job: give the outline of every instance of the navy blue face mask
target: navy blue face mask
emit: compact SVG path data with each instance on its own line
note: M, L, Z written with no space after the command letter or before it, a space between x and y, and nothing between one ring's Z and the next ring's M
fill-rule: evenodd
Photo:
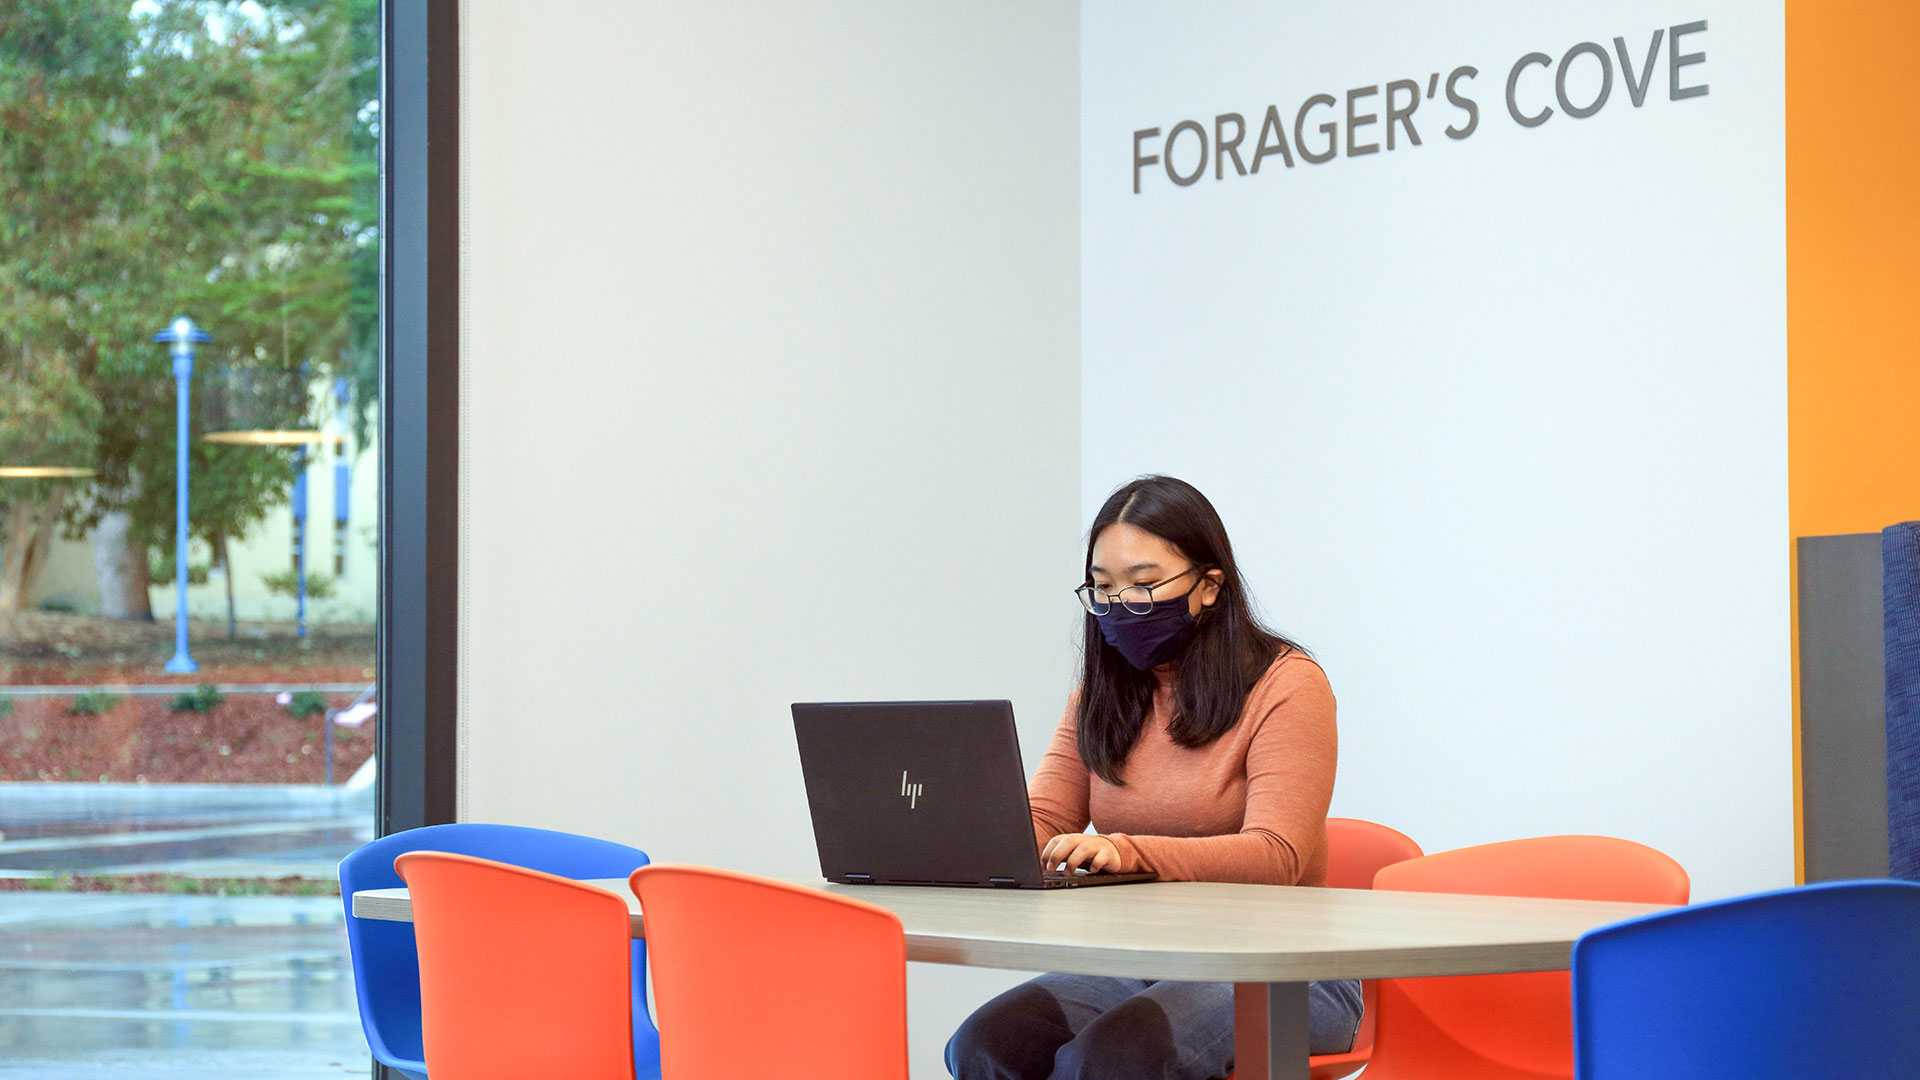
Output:
M1105 641L1120 652L1131 666L1139 670L1146 670L1168 662L1178 655L1192 634L1197 620L1189 613L1187 595L1155 601L1153 609L1145 614L1136 614L1115 602L1108 614L1096 616Z

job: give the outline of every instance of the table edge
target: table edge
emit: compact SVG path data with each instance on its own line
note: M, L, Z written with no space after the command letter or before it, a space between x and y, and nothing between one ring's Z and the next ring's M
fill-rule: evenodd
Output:
M1253 951L1195 953L1142 947L1061 945L987 940L961 935L911 931L905 936L909 961L1019 971L1037 971L1207 982L1280 982L1343 978L1361 979L1519 973L1567 970L1575 938L1504 942L1471 946L1472 958L1458 956L1466 947L1414 946L1276 954ZM411 906L398 889L357 891L352 895L352 912L356 917L390 921L410 921ZM644 917L636 912L629 916L634 938L645 939ZM1670 909L1664 905L1621 905L1653 911Z

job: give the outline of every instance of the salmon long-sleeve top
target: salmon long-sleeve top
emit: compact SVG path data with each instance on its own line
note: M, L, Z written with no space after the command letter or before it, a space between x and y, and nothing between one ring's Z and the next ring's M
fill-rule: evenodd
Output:
M1320 665L1295 650L1281 654L1249 693L1238 724L1210 745L1189 749L1174 743L1167 732L1175 675L1161 669L1152 712L1120 771L1121 785L1107 784L1085 766L1077 749L1076 702L1072 700L1030 783L1029 794L1037 845L1057 834L1082 832L1090 823L1118 848L1121 872L1150 871L1161 879L1309 886L1325 885L1327 870L1326 818L1334 781L1337 751L1334 696Z

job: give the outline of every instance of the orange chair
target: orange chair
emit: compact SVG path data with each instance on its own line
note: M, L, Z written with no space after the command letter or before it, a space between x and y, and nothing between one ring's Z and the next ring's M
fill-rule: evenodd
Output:
M701 1076L780 1077L784 1080L907 1080L905 937L898 917L878 906L818 891L717 869L656 863L633 872L630 882L644 912L664 1080L688 1080Z
M1570 975L1565 971L1503 975L1380 980L1375 1041L1365 1080L1571 1080L1573 1063ZM1509 841L1443 852L1387 866L1375 876L1375 889L1675 904L1687 903L1690 880L1678 862L1651 848L1621 839L1593 836L1558 836Z
M419 960L424 1059L432 1080L520 1080L532 1076L563 1076L602 1080L634 1079L630 921L625 899L607 891L565 878L476 857L432 851L413 851L398 856L393 866L410 890Z
M1327 884L1328 888L1371 889L1375 874L1384 866L1421 856L1423 851L1414 840L1391 828L1361 819L1326 818L1329 862ZM1368 1064L1374 1039L1376 1004L1376 983L1372 979L1362 982L1364 1011L1350 1051L1310 1057L1310 1080L1338 1080L1356 1072Z
M1415 841L1390 827L1359 819L1327 818L1329 864L1327 886L1331 888L1372 889L1376 874L1384 867L1422 856L1422 849ZM1310 1080L1339 1080L1368 1065L1373 1051L1378 1004L1376 980L1362 982L1364 1011L1351 1049L1346 1053L1313 1056L1310 1060Z
M1327 887L1345 889L1372 889L1376 875L1385 866L1423 856L1420 845L1404 834L1387 826L1359 819L1330 817L1326 821L1328 840L1328 868Z

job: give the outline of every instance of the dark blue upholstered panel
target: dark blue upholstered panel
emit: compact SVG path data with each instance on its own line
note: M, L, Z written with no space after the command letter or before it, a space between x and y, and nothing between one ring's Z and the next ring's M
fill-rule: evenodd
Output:
M1920 882L1920 522L1906 522L1883 530L1883 556L1889 852L1890 874L1895 877Z

